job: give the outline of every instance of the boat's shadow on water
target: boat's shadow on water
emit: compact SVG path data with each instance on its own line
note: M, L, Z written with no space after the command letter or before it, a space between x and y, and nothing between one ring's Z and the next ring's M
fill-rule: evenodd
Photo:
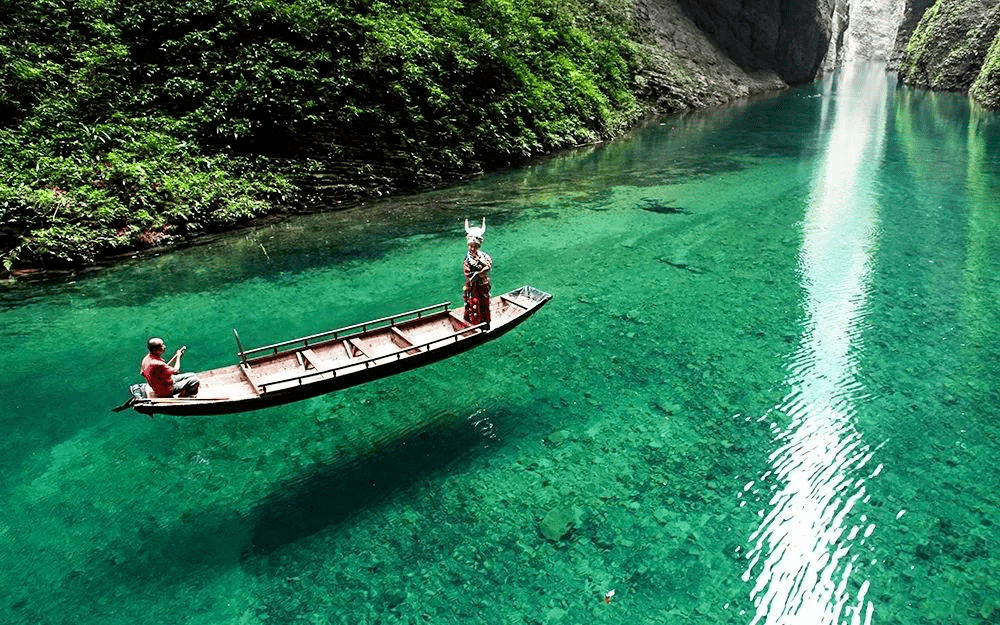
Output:
M183 521L146 534L143 539L103 559L112 568L83 584L93 584L97 578L105 582L142 584L157 579L191 580L210 570L240 565L252 567L263 566L268 554L315 535L334 530L365 511L384 505L399 493L448 472L461 471L485 454L495 453L503 442L496 429L511 429L505 424L520 423L529 415L528 407L504 402L478 406L465 413L453 410L437 412L413 427L364 444L371 449L365 453L349 453L312 465L310 472L274 485L269 494L245 511L212 507L186 514Z
M514 421L526 408L504 403L481 407L471 414L442 412L411 430L402 432L390 439L376 442L369 452L316 465L310 473L278 485L271 494L254 507L246 520L252 527L249 540L241 554L243 560L268 554L285 546L345 523L362 511L381 505L396 494L446 471L459 471L484 453L490 453L502 444L494 425Z
M364 510L381 504L397 493L458 463L466 463L486 449L482 434L467 420L456 414L442 414L432 421L375 446L368 453L351 457L345 463L333 458L330 463L316 465L309 474L281 484L251 511L248 520L252 525L250 539L243 552L243 558L265 555L290 544L343 523ZM509 414L498 414L497 419L508 419Z

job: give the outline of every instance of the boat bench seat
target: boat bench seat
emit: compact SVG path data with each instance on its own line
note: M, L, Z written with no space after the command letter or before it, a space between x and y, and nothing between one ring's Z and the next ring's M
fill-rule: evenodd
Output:
M464 319L462 312L458 310L452 310L448 312L448 313L452 320L453 326L457 329L463 329L467 327L471 327L472 325Z
M315 369L320 369L327 368L327 363L313 352L313 350L307 348L300 351L306 363L306 368L311 367Z
M346 338L343 342L349 358L353 359L358 357L371 358L371 355L364 350L357 342L350 338Z
M509 305L515 306L522 310L528 310L528 308L520 303L513 300L502 295L499 297L501 301Z

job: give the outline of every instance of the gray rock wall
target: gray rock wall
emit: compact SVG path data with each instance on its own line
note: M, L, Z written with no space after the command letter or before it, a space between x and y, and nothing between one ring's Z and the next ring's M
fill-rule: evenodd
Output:
M641 78L643 94L661 110L668 111L712 105L743 96L809 82L817 76L828 48L834 0L636 0L635 11L639 25L646 34L649 63Z
M996 0L940 0L927 10L907 44L899 68L900 77L906 83L915 86L948 91L968 91L978 77L984 66L990 47L1000 30L1000 2Z
M726 52L739 65L749 71L773 71L788 84L802 84L814 79L827 52L834 0L678 0L685 13Z
M897 69L903 57L910 38L928 9L935 4L937 0L906 0L903 18L899 28L893 52L890 58L890 68Z
M635 0L635 15L645 35L648 66L639 79L642 94L664 112L710 105L747 95L813 81L821 71L832 71L840 62L860 60L889 60L889 68L898 70L903 83L936 90L969 91L987 107L1000 108L1000 0Z
M850 0L834 0L831 15L830 37L827 52L823 62L822 71L827 72L833 71L843 61L843 57L846 46L847 31L850 24Z
M662 111L673 111L710 106L752 94L785 88L787 84L774 71L764 70L752 71L739 66L715 41L689 18L675 0L636 0L636 16L645 36L645 47L648 63L640 78L642 95Z

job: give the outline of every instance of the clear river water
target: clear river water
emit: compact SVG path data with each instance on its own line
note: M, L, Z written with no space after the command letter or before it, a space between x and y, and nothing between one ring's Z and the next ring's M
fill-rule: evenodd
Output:
M983 624L1000 622L1000 307L1000 116L978 110L963 96L910 90L877 67L857 66L805 87L715 109L659 119L614 142L589 147L442 190L267 224L186 249L129 261L69 280L3 285L0 295L0 622L15 624L601 624ZM281 407L230 416L177 418L111 412L125 397L151 334L188 348L184 369L206 369L234 362L233 327L248 348L444 301L460 302L464 218L485 218L495 293L529 284L553 294L552 303L507 336L450 360L355 388Z

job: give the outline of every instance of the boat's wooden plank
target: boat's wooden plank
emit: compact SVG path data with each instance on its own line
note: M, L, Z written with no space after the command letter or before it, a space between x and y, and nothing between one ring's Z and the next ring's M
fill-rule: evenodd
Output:
M346 341L341 341L335 345L338 345L343 351L343 356L349 359L354 358L354 355L352 350ZM340 360L340 356L339 352L333 356L339 361Z
M363 352L348 339L343 339L342 344L348 357L352 359L358 357L360 351L360 355L363 355Z
M456 330L457 329L463 329L471 326L471 324L464 319L461 312L457 310L449 311L449 315Z
M349 338L345 339L345 343L349 345L354 351L367 358L371 359L373 357L363 349L355 340Z
M511 299L504 296L500 294L499 299L509 304L517 307L523 310L528 310L529 308Z
M335 340L344 332L352 332L361 329L361 336L367 333L376 332L388 326L395 325L397 321L409 318L420 319L425 317L424 313L440 308L443 312L448 310L451 302L442 302L442 303L384 317L328 331L302 337L248 350L242 352L243 356L269 351L278 353L279 349L297 343L307 343L325 337L329 337Z
M398 327L392 326L391 330L395 336L399 338L404 344L399 347L412 347L414 344L412 340L406 335L401 331L400 331Z
M306 368L313 367L311 368L318 369L329 368L328 363L315 354L315 352L311 349L305 349L300 352L306 362Z
M382 353L373 354L376 348L372 347L366 352L358 342L351 339L346 339L343 341L366 358L336 366L328 366L318 371L306 373L294 373L287 371L270 376L258 382L271 390L279 390L278 385L307 385L314 381L326 379L320 376L325 372L330 376L341 376L356 367L366 369L378 366L378 361L400 357L404 353L414 354L423 351L432 351L448 342L461 339L482 331L482 324L444 334L424 342L416 343L410 342L408 346Z
M397 339L396 344L400 347L406 348L410 347L414 349L407 349L407 354L415 354L421 351L419 348L414 348L415 343L413 339L405 334L396 326L392 326L391 329Z
M251 368L249 364L245 363L240 363L240 369L244 376L246 380L251 386L253 389L255 394L260 395L261 391L251 372Z

